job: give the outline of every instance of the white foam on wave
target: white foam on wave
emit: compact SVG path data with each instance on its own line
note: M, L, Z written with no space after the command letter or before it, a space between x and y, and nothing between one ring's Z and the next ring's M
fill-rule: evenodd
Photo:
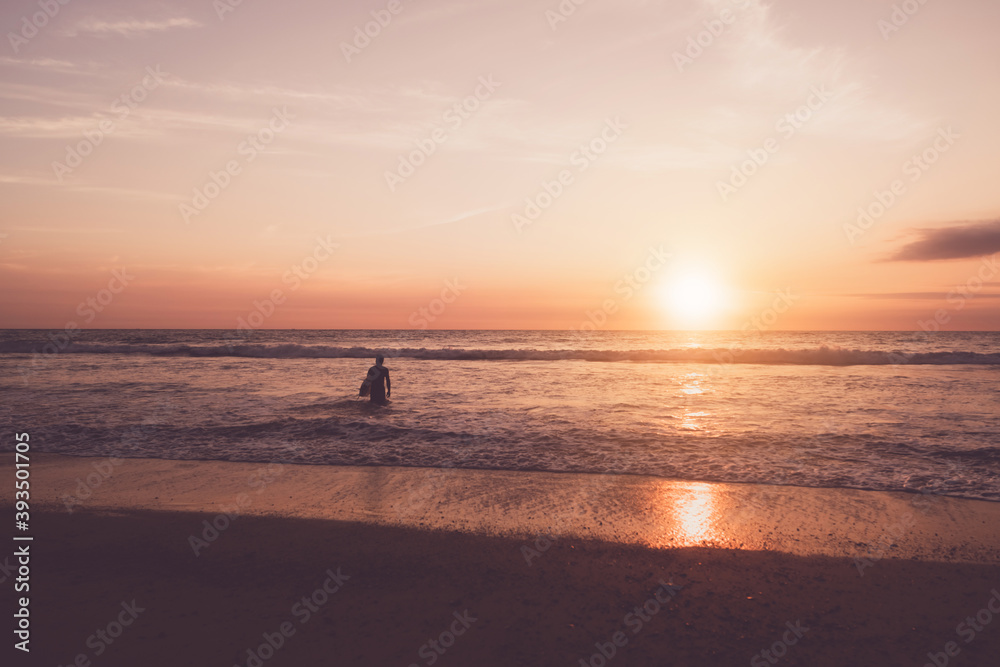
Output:
M1000 353L983 353L960 350L929 352L848 349L824 346L806 349L759 349L695 348L620 350L561 349L555 350L520 349L389 348L345 347L322 345L278 344L190 345L182 344L106 344L72 343L57 352L64 354L111 354L183 357L228 357L284 359L307 358L369 358L380 352L388 358L459 361L566 361L574 360L596 362L676 362L680 363L844 366L857 365L1000 365ZM0 354L44 354L45 350L35 341L0 341Z

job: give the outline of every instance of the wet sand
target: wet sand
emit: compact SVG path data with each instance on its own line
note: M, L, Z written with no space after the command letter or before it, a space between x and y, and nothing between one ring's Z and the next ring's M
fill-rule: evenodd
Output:
M95 665L581 665L764 665L923 665L952 647L951 665L996 665L1000 629L1000 573L1000 504L875 492L675 482L643 477L384 468L355 468L128 459L119 460L32 455L32 660L13 663L69 665L81 655ZM12 456L3 456L4 478L12 479ZM9 506L11 492L4 487L0 500Z

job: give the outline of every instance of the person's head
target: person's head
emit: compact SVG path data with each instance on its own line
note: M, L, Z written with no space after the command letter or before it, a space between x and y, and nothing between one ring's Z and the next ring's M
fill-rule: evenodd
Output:
M384 360L384 356L380 354L376 356L375 361L377 366L381 366L383 364Z

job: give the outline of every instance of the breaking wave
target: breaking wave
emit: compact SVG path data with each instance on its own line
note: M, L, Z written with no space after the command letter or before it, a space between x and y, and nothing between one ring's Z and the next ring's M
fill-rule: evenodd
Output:
M71 343L61 347L52 342L42 346L38 341L0 341L0 354L115 354L178 357L229 357L283 359L310 358L369 358L379 353L389 358L466 361L556 361L625 362L675 362L680 363L844 366L859 365L1000 365L1000 353L982 353L967 351L911 352L903 350L865 350L823 346L809 349L760 349L692 348L625 350L558 349L552 350L518 349L398 348L343 347L324 345L272 344L197 345L177 344L103 344Z

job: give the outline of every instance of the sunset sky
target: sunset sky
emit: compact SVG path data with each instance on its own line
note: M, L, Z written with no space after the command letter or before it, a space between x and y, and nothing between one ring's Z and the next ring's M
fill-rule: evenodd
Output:
M605 329L738 328L776 307L769 329L916 329L942 312L943 330L1000 329L1000 189L997 184L1000 143L1000 4L993 0L908 1L895 10L889 0L727 0L447 1L443 0L151 2L52 0L49 18L35 1L11 0L0 9L4 38L0 53L0 327L230 328L280 289L266 328L408 328L425 323L434 328L575 328L590 320ZM81 303L112 296L98 311Z

